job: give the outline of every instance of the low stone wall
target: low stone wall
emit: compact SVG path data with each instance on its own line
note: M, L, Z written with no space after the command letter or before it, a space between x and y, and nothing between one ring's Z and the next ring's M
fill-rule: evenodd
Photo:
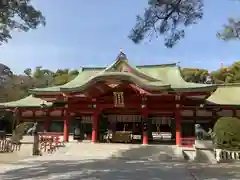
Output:
M213 150L214 148L213 142L210 140L195 140L195 144L194 145L196 149L207 150Z
M240 151L232 151L221 149L214 149L215 157L218 163L219 162L223 162L236 161L240 161Z
M210 140L195 140L195 146L194 144L195 150L195 160L199 162L205 162L214 164L217 163L216 158L215 160L214 150L214 146L212 141Z
M232 151L223 149L219 149L215 148L213 142L209 140L195 140L195 145L194 143L193 149L190 154L185 152L189 152L189 147L187 150L182 149L183 154L187 156L189 160L195 160L199 162L203 162L218 163L225 162L240 161L240 150L238 151Z

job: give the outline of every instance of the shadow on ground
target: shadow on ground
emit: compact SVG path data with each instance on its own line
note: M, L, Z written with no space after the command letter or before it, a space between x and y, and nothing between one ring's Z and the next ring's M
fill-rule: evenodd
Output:
M175 155L174 148L170 147L172 146L158 145L151 145L147 146L140 146L136 147L126 150L121 150L117 152L119 153L114 153L112 156L112 158L119 158L127 160L172 160L184 160L177 157Z
M206 179L225 180L238 179L236 172L232 172L227 168L213 167L211 168L205 164L200 165L188 164L187 166L186 162L175 159L170 156L161 155L158 151L150 146L151 147L141 147L124 151L118 156L111 157L106 159L77 160L69 157L69 160L59 160L20 162L18 164L20 168L13 170L8 170L1 174L1 178L5 180L15 180L38 179L45 180L43 179L60 180L89 180L93 179L108 180L118 179L125 180L139 180L143 179L154 180L169 180L174 179L183 180L194 179L192 175L193 173L203 176L199 179ZM138 158L141 153L142 158Z

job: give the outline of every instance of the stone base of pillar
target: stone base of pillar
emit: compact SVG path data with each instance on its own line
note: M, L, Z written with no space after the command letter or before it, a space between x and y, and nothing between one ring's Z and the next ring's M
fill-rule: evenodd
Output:
M99 131L99 112L97 111L93 114L92 121L92 143L96 143L98 140L98 139L99 133L98 135Z
M181 146L181 135L180 131L176 131L176 144L177 146Z
M97 131L96 130L92 130L92 143L96 143L97 141Z
M69 136L68 127L65 127L63 137L64 142L69 142Z
M142 142L143 145L148 145L148 136L147 135L143 135Z
M64 142L67 143L65 142L70 142L68 140L64 138Z
M181 115L180 108L177 106L179 106L177 103L176 107L177 107L175 110L175 115L176 129L176 144L177 146L181 146L182 142L181 144Z
M68 113L66 113L64 121L64 127L63 138L64 142L69 142L69 125L70 117Z

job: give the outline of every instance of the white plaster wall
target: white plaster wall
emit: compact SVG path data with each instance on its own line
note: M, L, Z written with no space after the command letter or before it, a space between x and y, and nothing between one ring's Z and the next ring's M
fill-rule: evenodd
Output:
M212 116L212 112L211 111L203 110L197 110L196 115L201 117Z
M31 111L27 111L29 110L22 112L22 116L25 117L29 117L33 116L33 112Z
M35 112L35 115L38 116L43 116L44 114L45 113L41 110L39 110Z
M240 110L236 110L236 116L239 117L240 117Z
M217 111L217 115L221 117L232 117L233 115L233 114L232 110L222 110L218 112Z
M194 113L193 110L182 110L181 112L181 116L189 116L189 117L193 116Z
M61 116L62 111L60 110L55 110L51 112L50 111L50 116Z

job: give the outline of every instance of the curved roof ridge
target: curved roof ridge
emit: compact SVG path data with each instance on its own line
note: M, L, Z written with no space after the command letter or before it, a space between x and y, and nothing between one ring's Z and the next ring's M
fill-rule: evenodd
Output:
M188 83L184 78L181 68L179 65L176 65L177 71L178 69L179 76L184 82Z
M53 90L54 87L54 90L61 90L59 89L63 86L67 86L71 81L72 84L72 80L73 81L78 77L79 77L82 72L83 72L83 68L82 67L78 69L78 74L75 78L68 82L62 85L49 86L44 88L38 88L28 89L29 92L32 93L37 90L38 92L39 90L46 91L44 90L48 91L49 89Z
M150 67L166 67L171 66L169 67L176 66L177 66L177 63L168 63L166 64L159 64L153 65L155 64L145 65L138 65L135 67L139 68L146 67L152 68Z
M100 74L105 72L109 72L108 71L119 63L122 62L126 63L130 68L134 70L138 73L152 81L161 81L159 80L154 78L140 71L136 68L136 66L131 65L128 61L127 57L126 56L123 52L119 52L121 53L119 54L114 62L106 67L101 73L100 71Z
M30 96L27 96L21 99L14 101L7 102L3 103L0 103L0 107L6 108L10 107L8 108L17 107L41 107L42 102L44 102L44 103L47 107L52 106L53 103L49 102L46 101L40 98L35 97L32 95L28 95Z
M71 88L71 91L78 91L83 89L87 87L93 83L101 79L101 78L112 77L118 78L124 80L128 81L127 80L135 82L141 87L141 86L145 88L144 89L148 88L148 86L151 88L161 89L164 88L168 88L171 86L168 84L164 84L164 83L160 81L158 82L162 84L155 84L152 82L154 84L149 83L148 81L144 81L139 77L131 73L125 72L105 72L102 71L98 73L90 78L85 80L85 82L81 82L83 83L77 87L75 87ZM63 87L59 89L64 92L64 91L68 91L68 88L65 88Z
M85 75L87 71L84 71L83 67L82 70L73 80L72 80L67 83L60 86L60 90L62 88L64 88L74 83L76 82L74 81L82 81L78 79L82 79L82 76L84 76L84 73ZM94 76L96 76L104 71L99 71L101 72L96 72L96 75ZM87 77L88 79L90 78L88 77Z
M115 60L115 61L106 67L104 71L108 71L109 70L117 64L120 62L117 60Z
M159 64L153 65L155 64L143 65L134 65L130 63L127 63L132 67L136 68L149 67L160 67L173 66L177 66L177 63L173 63ZM87 69L87 70L90 69L88 70L95 69L100 69L98 70L102 69L106 69L110 68L116 64L115 60L114 62L107 66L95 67L94 65L93 67L91 66L87 67L89 66L83 66L78 70L81 71Z
M161 80L151 76L143 72L136 66L134 66L128 63L128 64L135 72L136 70L136 74L137 72L141 77L141 75L144 76L152 81L161 81Z
M220 87L240 87L240 83L229 83L225 84L217 84L219 88Z
M170 83L173 77L175 79L174 82L175 82L176 78L182 82L183 81L184 81L183 77L181 73L180 67L176 64L178 63L172 63L170 64L152 65L141 66L137 66L137 70L141 71L140 72L145 74L149 76L159 80L160 81L166 82L166 81ZM170 70L172 72L169 74ZM169 81L170 79L170 82Z
M82 81L86 80L84 79L89 79L89 77L91 77L93 72L91 71L84 71L84 67L81 67L78 72L80 73L73 79L65 84L56 86L47 87L43 88L39 88L29 89L29 91L30 93L43 92L49 93L60 92L60 88L70 88L72 86L74 87L75 86ZM103 71L99 71L95 72L94 76L100 74L98 73L102 73L104 70ZM99 70L101 70L100 68Z
M107 67L88 67L84 66L81 68L84 72L84 70L92 70L97 69L95 70L105 69Z
M170 63L166 64L134 66L129 63L126 55L122 51L113 63L112 63L105 68L103 67L82 67L77 77L65 84L60 86L42 89L35 89L31 92L40 92L40 93L44 92L46 93L66 91L72 91L81 90L87 87L93 83L104 78L113 78L109 75L113 75L113 77L121 80L125 80L135 82L144 88L148 85L150 89L156 89L158 85L159 87L163 86L170 86L171 89L175 91L198 91L196 90L208 91L215 88L216 85L212 85L193 83L189 83L184 80L180 66L178 66L178 63ZM124 68L129 68L129 71Z
M78 73L81 73L83 71L83 67L81 67L78 69Z
M128 59L125 53L124 54L122 50L120 50L120 52L114 62L109 65L105 68L105 71L107 71L111 69L112 67L116 66L119 62L123 61L127 62L128 60Z

